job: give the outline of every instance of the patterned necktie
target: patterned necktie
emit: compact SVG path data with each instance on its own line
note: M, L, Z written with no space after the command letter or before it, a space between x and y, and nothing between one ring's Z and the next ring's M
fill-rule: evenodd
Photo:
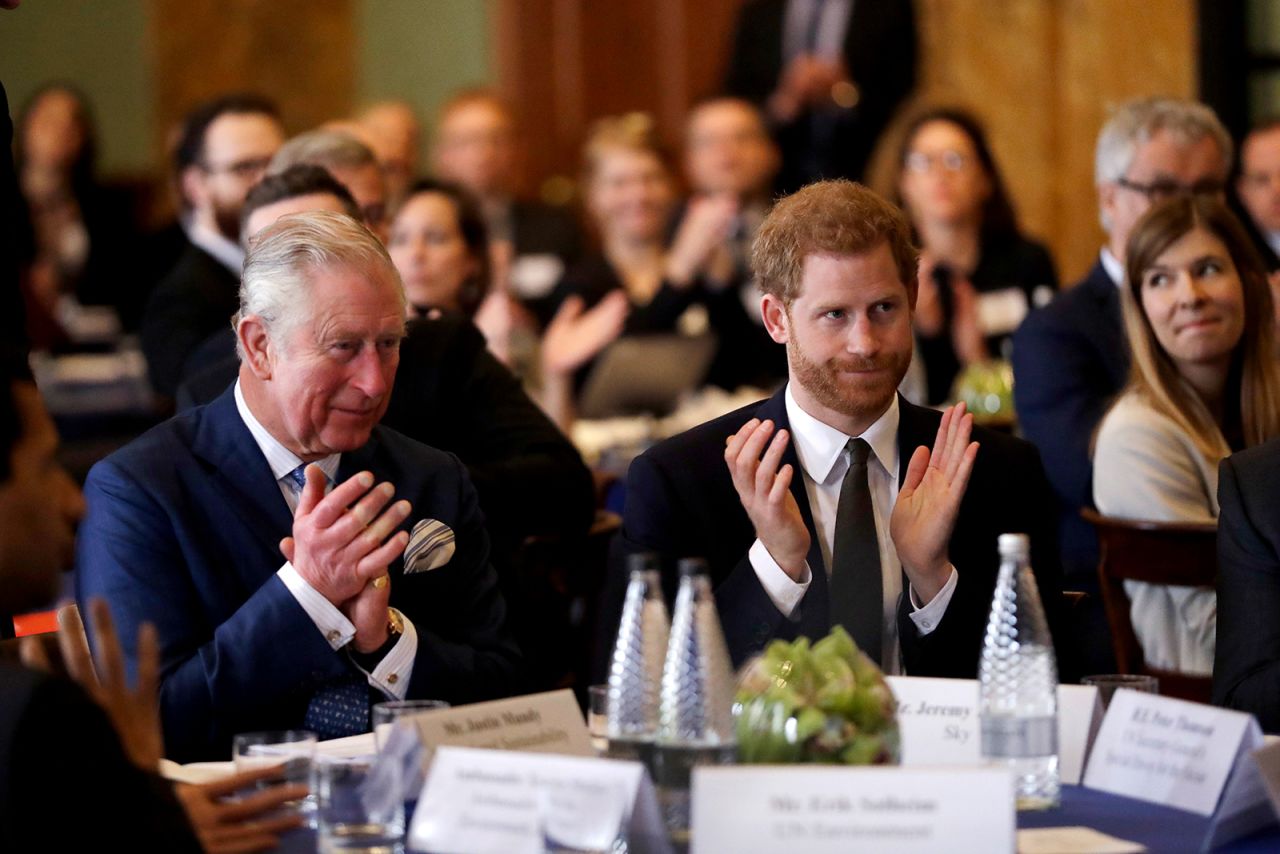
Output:
M844 626L860 648L879 666L882 660L883 587L878 540L867 472L870 447L864 439L850 439L846 446L850 454L850 464L843 481L836 516L836 526L832 558L831 591L831 622Z
M318 737L323 740L365 733L369 731L369 691L367 679L363 673L353 673L322 685L316 690L309 703L304 719L304 727L317 733ZM305 483L305 462L287 474L287 484L295 496L300 495Z

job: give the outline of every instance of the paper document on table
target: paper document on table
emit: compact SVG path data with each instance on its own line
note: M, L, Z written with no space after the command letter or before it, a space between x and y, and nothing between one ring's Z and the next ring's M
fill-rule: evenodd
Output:
M1138 843L1110 836L1088 827L1071 826L1069 827L1024 829L1017 832L1017 854L1135 854L1148 850Z
M374 734L372 732L317 742L314 755L338 758L352 758L376 755L378 751Z
M165 779L175 782L195 784L201 784L221 779L235 773L235 766L233 761L207 762L196 762L183 765L168 759L160 759L159 773Z

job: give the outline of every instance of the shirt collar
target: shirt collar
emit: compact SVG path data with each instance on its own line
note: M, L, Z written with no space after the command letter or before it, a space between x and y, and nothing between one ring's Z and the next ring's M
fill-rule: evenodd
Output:
M835 468L850 438L862 438L868 443L874 456L896 483L899 464L897 438L900 415L898 399L895 393L887 410L858 437L851 437L817 419L802 409L794 397L789 383L784 393L784 400L797 457L804 471L816 482L825 483Z
M237 380L234 387L234 396L238 412L270 466L274 478L278 481L288 475L301 464L302 460L286 448L268 432L251 412L243 395L240 382ZM334 482L341 455L336 453L316 461L326 475L330 483Z
M1110 251L1108 247L1102 247L1100 254L1100 261L1105 271L1114 284L1118 287L1123 284L1125 275L1123 265Z
M193 221L187 230L187 234L192 243L209 254L239 278L241 274L246 253L239 245L220 234L216 233Z

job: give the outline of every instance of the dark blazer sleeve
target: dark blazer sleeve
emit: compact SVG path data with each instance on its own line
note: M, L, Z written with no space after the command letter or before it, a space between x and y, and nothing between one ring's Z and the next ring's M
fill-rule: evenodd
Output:
M1274 480L1261 490L1243 490L1242 485L1262 483L1246 475L1246 470L1238 466L1234 456L1220 463L1218 493L1220 512L1218 523L1218 625L1213 680L1213 703L1254 714L1266 733L1280 732L1280 554L1275 536L1267 536L1263 530L1275 531L1275 525L1264 522L1267 517L1275 518L1275 495ZM1274 476L1276 467L1272 466L1268 473Z
M316 686L351 672L281 581L273 574L220 625L208 625L186 551L194 544L182 542L191 533L184 523L175 524L168 516L199 512L199 497L188 507L168 506L135 477L107 459L92 469L84 487L88 511L78 536L77 595L83 609L89 597L102 596L109 602L132 678L136 671L138 630L148 620L156 625L161 643L160 709L166 737L166 754L178 761L221 758L235 732L295 726Z

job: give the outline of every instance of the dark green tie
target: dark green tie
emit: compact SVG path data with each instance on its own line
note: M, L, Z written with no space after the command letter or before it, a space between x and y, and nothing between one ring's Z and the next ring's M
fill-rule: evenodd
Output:
M837 510L831 574L831 614L833 624L843 625L858 645L877 665L881 664L883 604L883 586L874 511L868 482L867 465L870 448L864 439L850 439L846 446L850 456L850 464L843 481Z

